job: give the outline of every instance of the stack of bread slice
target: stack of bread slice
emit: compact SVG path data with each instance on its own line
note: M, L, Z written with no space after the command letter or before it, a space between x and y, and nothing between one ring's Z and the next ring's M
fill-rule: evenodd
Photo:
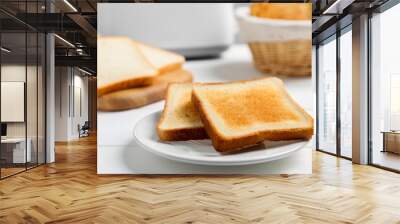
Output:
M163 112L157 127L157 132L161 140L170 141L210 138L215 149L222 153L229 153L243 150L267 140L277 141L281 140L310 139L313 134L313 118L293 100L286 90L282 81L277 78L264 78L260 79L225 83L193 84L174 84L169 87Z
M185 61L184 57L175 53L157 48L132 40L127 37L109 37L103 36L98 38L98 48L97 59L98 63L97 82L98 110L113 111L134 108L142 106L163 99L169 83L180 82L192 82L192 77L191 73L181 67Z

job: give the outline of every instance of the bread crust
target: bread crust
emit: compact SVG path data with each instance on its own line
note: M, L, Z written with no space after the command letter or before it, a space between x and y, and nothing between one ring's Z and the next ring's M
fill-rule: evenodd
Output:
M103 111L118 111L136 108L158 101L163 99L165 95L167 83L160 83L160 84L141 87L137 87L132 89L127 89L120 91L114 92L100 96L97 100L97 109ZM135 99L131 98L128 99L124 96L119 96L123 94L125 95L128 94L137 96ZM142 91L142 93L139 92Z
M138 45L140 50L140 45L150 48L155 50L164 51L168 54L172 55L179 58L179 59L180 60L175 63L169 64L163 67L159 68L156 69L158 69L160 74L162 74L176 70L181 68L183 63L185 62L185 58L183 56L173 52L167 51L162 49L158 49L149 45L138 41L132 40L132 41L137 47ZM147 59L150 64L154 66L152 67L157 67L151 61ZM145 56L144 53L143 55Z
M170 103L166 100L164 108L156 128L157 129L157 133L160 139L160 140L167 141L173 141L194 140L206 139L209 137L208 136L204 127L186 128L181 128L165 130L161 128L161 126L164 121L165 120L170 107L171 107ZM167 92L165 97L167 100L172 93L172 88L170 87L174 84L169 84L167 90Z
M160 140L167 141L178 141L191 140L195 140L208 139L208 135L203 127L191 128L185 128L170 130L163 130L159 128L159 125L157 128L157 132L160 139Z
M145 77L139 77L133 78L129 80L125 80L108 84L101 87L98 87L97 91L97 95L98 97L103 95L121 90L137 87L149 86L150 85L154 84L154 82L156 82L158 77L165 74L165 73L172 72L181 68L182 64L181 63L177 63L175 64L171 64L160 69L158 74Z
M153 83L154 79L157 76L151 76L147 77L139 77L128 80L125 80L117 82L107 84L97 88L97 97L113 92L125 89L127 89L135 87L140 87L150 85Z
M305 128L282 129L274 130L266 130L252 133L238 137L229 137L225 136L218 131L218 129L211 121L210 115L207 112L204 103L202 103L194 87L192 96L192 100L200 115L201 120L208 135L211 139L214 147L218 152L223 153L230 153L239 151L262 142L265 140L271 140L275 141L282 140L305 139L307 140L311 138L313 134L313 118L302 108L295 102L289 94L285 90L284 92L288 98L299 110L306 117L308 121L308 126ZM240 83L253 82L262 79L253 80L230 82L231 83ZM212 84L196 84L199 85L219 85L214 83ZM281 88L284 88L281 80ZM261 78L264 79L270 79L268 78Z
M180 62L178 63L170 64L159 69L159 73L162 75L163 74L177 70L181 68L183 63L184 62Z
M164 99L167 89L169 83L177 83L192 82L192 76L190 72L186 70L182 69L180 70L173 71L157 76L154 81L152 85L132 88L114 92L98 97L97 102L97 106L98 110L107 111L118 111L140 107L160 100Z

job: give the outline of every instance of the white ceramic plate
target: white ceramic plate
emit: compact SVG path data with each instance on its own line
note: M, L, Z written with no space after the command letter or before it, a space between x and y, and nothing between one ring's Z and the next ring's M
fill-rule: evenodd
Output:
M205 165L228 166L254 164L267 162L283 158L288 156L307 145L308 141L264 141L263 144L258 145L255 150L238 153L235 154L223 155L217 152L213 147L210 140L171 141L163 141L159 140L156 130L156 125L162 112L155 112L144 117L137 122L134 131L134 136L137 142L144 148L150 152L163 157L173 160L188 163Z

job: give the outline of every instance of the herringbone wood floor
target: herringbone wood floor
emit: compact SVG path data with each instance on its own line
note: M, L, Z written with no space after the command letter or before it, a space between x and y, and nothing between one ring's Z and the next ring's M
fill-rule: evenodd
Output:
M315 152L313 162L314 175L248 176L132 176L125 175L115 176L97 176L96 171L96 139L92 137L80 141L57 145L56 163L40 167L7 179L0 181L0 223L172 223L381 223L400 223L400 175L375 168L366 166L352 165L349 161Z

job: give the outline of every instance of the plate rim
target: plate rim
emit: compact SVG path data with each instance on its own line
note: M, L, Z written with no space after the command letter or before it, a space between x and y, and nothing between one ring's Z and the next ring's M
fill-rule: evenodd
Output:
M298 144L298 146L294 147L291 151L287 152L277 153L277 155L272 157L256 159L249 160L231 161L211 161L203 159L196 159L192 157L181 157L166 153L162 153L158 150L153 149L153 148L146 145L142 140L138 138L137 134L139 124L144 120L153 116L161 115L163 109L157 110L145 115L140 117L134 125L133 136L136 143L147 151L152 153L158 156L172 160L190 164L204 165L219 166L228 166L247 165L265 163L281 159L287 157L305 147L311 140L307 140L291 143L294 144Z

